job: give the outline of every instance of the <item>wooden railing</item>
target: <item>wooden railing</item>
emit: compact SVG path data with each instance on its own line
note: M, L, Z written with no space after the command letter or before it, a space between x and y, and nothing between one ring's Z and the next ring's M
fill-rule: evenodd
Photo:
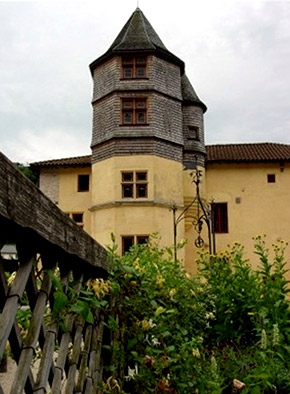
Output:
M1 374L0 393L42 393L46 392L57 393L98 393L98 383L102 380L103 363L101 350L103 339L104 317L101 312L95 317L98 324L88 324L78 316L69 316L66 322L66 330L60 330L57 322L52 320L47 322L45 316L53 308L55 288L49 272L55 272L64 284L68 282L72 276L80 284L90 278L103 278L107 276L108 264L106 251L59 210L36 186L23 176L5 156L0 153L0 249L5 245L16 245L17 254L13 260L0 257L0 361L10 354L15 363L15 369L8 383L5 379L5 374ZM21 322L22 315L29 316L25 321L25 328Z

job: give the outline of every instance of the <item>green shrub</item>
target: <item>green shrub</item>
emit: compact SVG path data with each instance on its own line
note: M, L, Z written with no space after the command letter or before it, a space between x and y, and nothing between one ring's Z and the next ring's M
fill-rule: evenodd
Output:
M179 263L174 261L171 250L158 248L154 238L147 246L138 246L122 257L118 257L112 248L111 298L109 326L113 331L110 349L112 356L110 368L107 372L109 379L112 371L124 393L232 393L232 381L237 378L247 385L242 393L289 393L290 379L288 375L290 359L290 348L285 345L289 338L289 302L287 298L288 289L285 277L284 244L274 246L274 260L270 262L264 239L260 237L256 239L255 250L260 258L260 268L255 272L243 257L243 248L238 244L223 254L212 256L202 252L198 261L199 275L195 278L188 275ZM104 392L115 392L107 385L104 381Z

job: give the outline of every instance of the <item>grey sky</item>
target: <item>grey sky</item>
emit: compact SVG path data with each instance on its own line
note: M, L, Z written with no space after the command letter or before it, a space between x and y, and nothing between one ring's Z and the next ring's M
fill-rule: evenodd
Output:
M25 162L79 155L90 153L91 125L91 103L92 83L88 65L107 50L136 7L137 0L46 1L0 2L0 150L12 160ZM290 143L290 1L275 2L258 0L247 1L147 0L139 0L139 5L168 49L185 61L187 74L199 96L209 106L205 117L206 143L215 143L271 141Z

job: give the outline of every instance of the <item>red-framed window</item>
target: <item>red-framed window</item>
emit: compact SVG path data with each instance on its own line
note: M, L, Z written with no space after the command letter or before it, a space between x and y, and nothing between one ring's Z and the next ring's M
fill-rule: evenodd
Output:
M122 77L125 79L139 79L146 78L147 74L147 60L146 56L125 56L123 57L122 58Z
M213 206L213 228L215 233L228 233L228 208L227 203L214 203Z
M147 123L147 102L146 98L126 98L122 99L122 124L125 125L143 125Z

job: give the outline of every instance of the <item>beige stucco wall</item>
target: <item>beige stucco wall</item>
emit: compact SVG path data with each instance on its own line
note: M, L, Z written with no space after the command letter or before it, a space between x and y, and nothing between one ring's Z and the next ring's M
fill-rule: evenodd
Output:
M290 180L290 167L288 163L282 169L278 163L272 164L217 164L208 166L206 174L206 186L208 199L214 198L215 202L228 202L228 216L229 230L228 234L216 234L217 249L220 250L226 249L227 245L237 241L243 244L247 255L255 267L258 263L258 258L253 252L253 242L252 238L260 234L266 234L269 245L280 239L290 242L290 206L289 202ZM267 174L275 174L276 178L276 183L267 183ZM287 257L290 263L290 251L288 247Z
M133 156L115 157L96 163L92 167L92 224L91 235L103 245L111 244L110 234L114 233L121 252L121 236L132 235L149 235L157 232L161 237L161 245L173 245L173 214L170 208L174 203L181 208L183 204L183 182L182 163L154 156L144 155ZM147 171L148 179L148 198L122 199L121 176L121 171ZM182 228L178 235L179 239L185 237ZM185 257L181 251L180 259Z
M91 214L89 210L91 206L91 191L87 192L78 192L78 175L83 174L90 174L90 167L81 167L77 168L72 168L58 169L59 189L59 194L58 205L60 209L67 213L83 213L84 230L90 233L91 229ZM90 190L92 183L90 178Z

